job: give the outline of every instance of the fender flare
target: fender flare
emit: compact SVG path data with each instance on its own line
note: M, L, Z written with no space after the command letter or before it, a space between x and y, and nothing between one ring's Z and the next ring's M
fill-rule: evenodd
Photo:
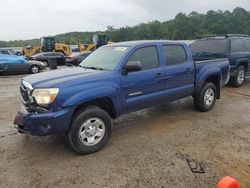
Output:
M122 109L122 105L120 102L120 94L116 88L111 86L102 86L104 87L100 87L86 90L82 92L76 94L71 97L66 101L62 104L62 107L74 106L77 107L82 104L96 99L105 98L109 98L112 102L116 111L116 113L119 113Z
M237 59L236 66L236 71L241 65L246 63L247 68L245 69L248 69L249 61L250 60L246 58L242 58L238 60Z
M217 89L217 97L219 100L220 96L220 86L221 82L220 84L222 78L220 70L217 68L212 68L214 69L209 69L203 72L201 78L200 76L196 82L197 84L195 89L194 96L196 96L202 89L205 83L205 82L208 78L216 76L218 79L218 83L216 84L215 85Z

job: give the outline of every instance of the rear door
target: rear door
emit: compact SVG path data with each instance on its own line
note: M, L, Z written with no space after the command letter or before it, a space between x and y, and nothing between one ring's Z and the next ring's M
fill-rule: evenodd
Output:
M187 96L193 93L194 87L195 73L195 69L194 64L192 60L188 55L186 51L184 46L180 44L168 44L162 46L164 63L164 78L165 88L167 92L166 97L167 99L171 101L172 100L179 99L179 98Z
M140 61L142 65L142 70L135 72L131 72L126 75L121 75L121 86L125 103L125 111L128 112L134 111L150 106L156 105L161 102L160 98L158 97L163 89L164 85L162 81L162 73L163 75L162 69L160 66L159 56L157 46L153 45L139 48L134 51L129 57L124 66L130 61Z

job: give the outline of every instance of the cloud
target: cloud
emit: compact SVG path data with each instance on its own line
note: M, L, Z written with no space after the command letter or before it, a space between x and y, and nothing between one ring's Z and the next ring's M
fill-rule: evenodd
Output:
M1 2L1 10L0 15L2 19L1 21L0 40L11 40L20 39L39 38L39 37L74 31L85 31L104 30L108 24L116 27L127 26L132 26L142 22L146 22L154 20L165 21L174 18L176 14L180 12L189 13L193 10L204 13L211 9L216 10L232 10L236 7L239 6L249 10L250 6L249 0L211 0L207 1L197 0L130 0L123 1L119 0L110 0L106 1L100 0L52 0L10 0Z

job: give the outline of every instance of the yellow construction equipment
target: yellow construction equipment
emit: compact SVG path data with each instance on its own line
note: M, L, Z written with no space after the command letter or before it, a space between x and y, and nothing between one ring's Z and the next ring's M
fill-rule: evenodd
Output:
M41 46L32 46L24 47L23 50L23 55L29 58L34 55L38 53L45 52L60 52L67 56L70 56L72 53L70 49L70 46L66 44L59 43L55 43L55 38L53 37L42 37L41 40Z
M23 47L23 49L22 54L28 58L29 58L33 55L41 52L41 47L39 46L26 46L28 47Z
M24 47L23 50L23 55L29 58L34 55L38 53L45 52L59 52L63 53L65 56L69 56L73 53L72 52L69 45L61 43L56 43L54 37L42 37L41 40L41 46L32 46ZM108 44L108 42L107 35L103 34L96 34L94 35L93 36L93 44L78 44L78 48L79 52L89 51L93 51L101 46Z
M79 52L89 51L93 51L97 48L96 47L94 44L78 44L78 48Z
M109 43L108 40L108 39L107 35L103 34L94 34L93 37L93 44L78 44L79 53L80 52L89 51L93 51L100 47Z

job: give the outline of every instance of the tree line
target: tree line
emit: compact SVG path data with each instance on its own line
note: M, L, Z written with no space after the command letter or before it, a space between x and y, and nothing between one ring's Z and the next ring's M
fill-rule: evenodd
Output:
M88 32L73 32L57 35L55 37L57 42L68 44L88 43L92 43L92 37L94 33L104 33L108 35L110 40L114 42L126 41L133 40L147 40L156 39L179 40L193 40L199 38L203 36L220 35L224 35L229 33L240 34L250 34L250 12L243 8L237 7L231 12L227 10L225 11L215 11L211 10L204 14L199 13L194 11L189 14L182 13L178 13L175 18L167 21L162 22L156 21L151 21L147 23L142 23L132 27L127 26L119 28L115 28L112 26L107 26L107 29L104 31ZM34 39L32 40L4 41L0 41L0 47L11 47L33 45L40 45L40 39Z

